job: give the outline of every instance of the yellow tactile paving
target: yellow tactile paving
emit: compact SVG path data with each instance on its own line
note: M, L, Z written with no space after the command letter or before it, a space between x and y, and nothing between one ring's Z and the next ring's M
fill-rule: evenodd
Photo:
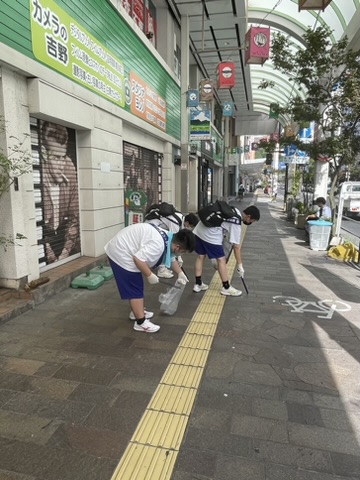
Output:
M166 480L170 478L172 473L178 452L173 450L164 449L132 443L130 443L125 452L113 475L112 479L123 480Z
M212 324L195 322L191 322L189 326L186 331L186 333L195 333L199 335L214 336L217 326L217 325Z
M196 349L206 350L210 350L213 341L213 337L200 336L196 334L188 334L184 335L179 345L179 346L191 348Z
M217 324L218 322L219 316L219 312L217 313L211 312L213 313L199 312L196 317L196 323L202 323Z
M183 365L187 365L197 367L204 367L206 363L209 352L205 350L201 351L202 350L179 347L176 351L171 361L172 364Z
M188 416L156 411L154 410L146 410L133 436L132 442L134 442L163 448L179 450L188 419Z
M179 387L172 385L159 384L147 408L153 410L155 410L182 415L190 415L197 391L196 389L190 388Z
M165 372L161 382L162 383L170 385L181 386L189 388L197 388L200 382L203 372L203 368L197 367L178 365L170 364Z
M215 274L196 311L145 412L138 425L136 430L113 475L112 480L170 480L175 463L195 400L216 330L226 298L220 295L219 291L222 285L219 276ZM232 255L228 263L228 272L233 272L235 265L235 260Z

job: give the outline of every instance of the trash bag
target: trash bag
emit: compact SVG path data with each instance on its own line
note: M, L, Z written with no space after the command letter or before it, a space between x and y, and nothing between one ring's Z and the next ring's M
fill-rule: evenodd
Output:
M185 285L177 281L173 287L167 289L166 293L161 293L159 296L160 308L160 312L168 315L172 315L176 312L178 305L180 299L182 295L185 288Z

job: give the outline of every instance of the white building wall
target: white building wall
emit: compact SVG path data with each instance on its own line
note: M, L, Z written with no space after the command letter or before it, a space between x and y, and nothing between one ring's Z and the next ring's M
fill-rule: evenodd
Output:
M3 67L1 81L1 99L3 113L12 135L20 138L24 134L30 134L30 116L60 124L76 129L77 135L81 241L82 247L82 255L97 257L104 253L104 245L118 230L124 227L124 197L122 145L124 141L158 152L164 156L163 167L163 200L175 203L175 169L172 159L172 145L175 141L172 137L99 96L38 63L2 45L0 61L12 64L11 70ZM33 183L33 178L31 174L19 178L19 192L13 190L0 202L2 210L11 214L5 215L6 224L0 229L6 233L20 232L27 237L22 247L10 247L6 252L0 251L0 286L17 288L22 278L24 282L33 280L39 277ZM10 133L0 142L6 147L10 137ZM30 155L31 149L30 140L26 140L25 145Z
M20 279L37 278L39 270L37 262L37 244L35 224L35 209L33 197L33 179L31 167L31 155L30 132L28 103L26 78L7 68L2 68L1 73L0 93L1 107L0 114L2 118L1 125L5 128L1 140L1 149L10 158L15 158L12 154L12 148L17 147L27 155L31 173L20 176L18 180L19 184L18 192L13 187L3 196L0 203L1 213L1 233L14 238L18 232L28 238L18 242L18 245L8 247L6 251L0 247L0 286L14 288L18 286Z

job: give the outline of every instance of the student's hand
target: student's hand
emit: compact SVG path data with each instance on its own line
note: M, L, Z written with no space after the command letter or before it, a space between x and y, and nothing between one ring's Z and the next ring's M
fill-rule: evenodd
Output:
M159 283L159 279L158 276L157 276L153 273L151 273L150 276L146 277L149 284L155 285L155 284Z
M238 264L237 266L237 270L236 268L238 274L240 277L244 277L245 270L244 269L242 264Z
M183 263L184 263L182 258L183 257L179 256L177 257L177 261L180 267L182 267Z
M189 280L185 274L184 272L180 272L178 275L178 277L177 282L180 284L185 285L187 285L185 284L189 282Z

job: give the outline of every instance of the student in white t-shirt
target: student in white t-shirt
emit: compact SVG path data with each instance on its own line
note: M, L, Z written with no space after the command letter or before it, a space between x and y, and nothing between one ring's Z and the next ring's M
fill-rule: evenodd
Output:
M228 296L239 296L243 293L230 285L229 280L226 263L226 258L223 246L223 242L224 232L227 231L229 235L229 242L233 245L233 249L237 264L237 272L241 277L245 274L242 262L240 246L241 236L241 224L234 223L230 221L224 221L220 227L207 227L200 221L194 230L196 242L195 251L198 255L195 264L195 284L192 290L196 293L207 290L209 285L202 283L202 273L204 260L206 256L214 262L221 278L222 284L221 294ZM242 223L246 225L250 225L254 222L260 220L260 212L256 206L251 205L243 210L241 215ZM240 215L240 210L236 209L238 214Z
M138 223L126 227L118 232L105 246L105 250L110 262L121 298L129 300L131 309L130 318L135 320L133 330L149 333L157 332L160 328L149 320L154 316L153 312L146 312L144 308L144 276L150 284L156 284L160 281L151 269L156 268L164 261L166 265L171 267L178 276L177 282L184 284L188 282L187 276L182 271L175 257L186 252L193 252L195 245L195 236L190 230L182 229L174 234L149 223Z

